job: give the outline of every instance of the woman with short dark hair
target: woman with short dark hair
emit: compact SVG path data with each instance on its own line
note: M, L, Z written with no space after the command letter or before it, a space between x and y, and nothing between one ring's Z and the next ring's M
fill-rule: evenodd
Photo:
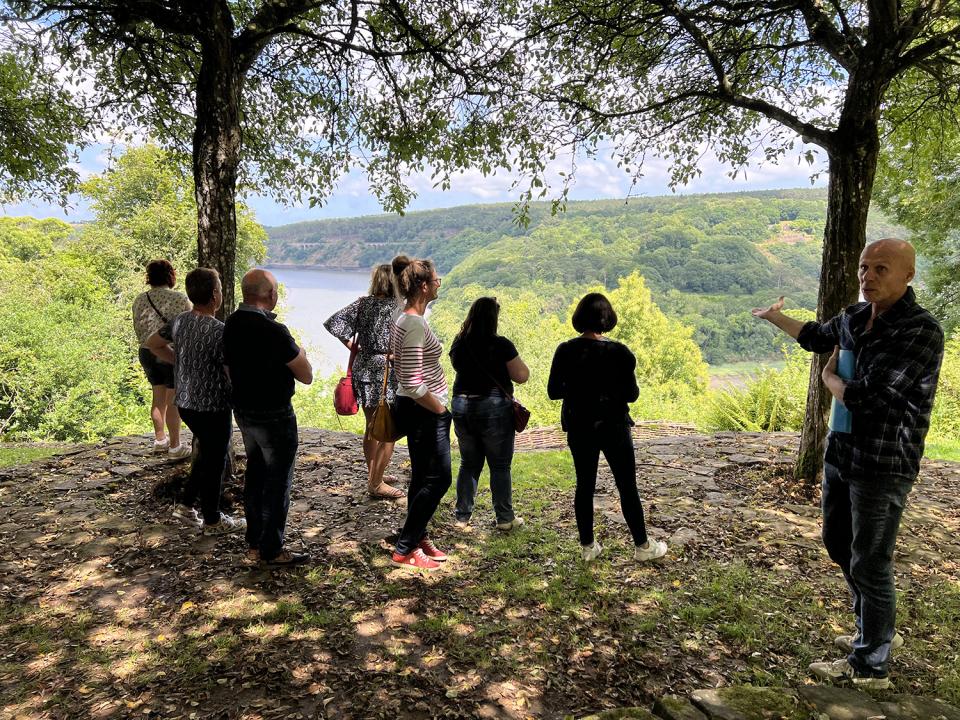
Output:
M168 453L171 457L182 459L189 457L190 449L180 443L180 417L174 402L174 375L172 365L157 358L144 344L150 336L181 313L191 309L191 302L181 293L173 291L176 281L176 273L171 263L163 258L149 261L146 267L146 281L150 289L138 295L133 304L133 322L139 345L139 361L152 388L151 416L155 437L153 448L156 453ZM169 432L169 439L164 431L165 423Z
M636 485L636 466L628 405L640 395L635 375L636 359L625 345L603 336L617 325L617 316L608 299L600 293L590 293L582 298L574 311L572 323L581 336L559 344L553 359L547 389L549 398L562 401L561 421L573 459L576 475L575 512L583 560L593 562L603 549L595 539L593 528L593 504L599 457L602 451L612 472L620 498L621 507L635 544L634 558L641 562L663 557L668 549L665 543L647 537L643 508Z
M452 412L461 458L457 481L456 521L458 526L466 528L472 515L479 477L485 461L489 464L492 501L498 530L508 531L521 527L524 521L515 515L512 504L511 464L514 452L515 434L512 395L512 382L524 383L529 378L529 371L511 340L497 334L500 307L494 297L480 297L471 305L460 331L451 344L450 356L456 375L453 387Z
M186 289L193 306L192 310L179 314L150 337L146 344L151 351L174 364L175 382L175 403L183 420L192 431L196 442L197 452L180 502L174 505L173 516L189 524L199 526L204 535L217 535L245 530L245 519L231 517L220 512L221 487L232 435L232 414L230 402L230 384L224 368L223 333L225 324L214 316L223 303L222 287L218 271L208 268L197 268L189 273L185 280ZM201 511L199 515L193 505L198 499Z

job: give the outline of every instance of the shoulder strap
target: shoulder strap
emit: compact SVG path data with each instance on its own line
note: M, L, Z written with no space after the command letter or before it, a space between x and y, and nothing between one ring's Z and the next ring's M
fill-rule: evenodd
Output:
M149 290L145 294L148 301L154 311L161 319L165 324L170 322L157 308L149 294Z

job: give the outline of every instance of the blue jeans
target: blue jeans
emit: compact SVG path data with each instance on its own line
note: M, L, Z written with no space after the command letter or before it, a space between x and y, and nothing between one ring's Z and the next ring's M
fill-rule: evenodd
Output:
M515 432L511 399L497 392L482 398L471 398L455 396L452 403L453 424L460 448L461 460L457 481L456 515L458 519L467 520L473 512L479 477L485 461L489 464L491 492L494 512L498 523L510 523L515 517L512 505L511 463L514 452Z
M283 548L285 527L298 443L298 432L296 418L292 406L280 410L260 411L247 411L235 410L235 416L242 435L247 456L245 478L244 501L247 524L246 539L248 546L259 550L261 559L270 560L276 557Z
M407 494L407 515L396 545L396 551L403 556L412 552L427 535L427 526L444 495L451 485L450 433L451 417L449 411L439 415L421 406L408 397L399 396L395 407L399 428L407 435L411 469L411 480Z
M823 522L823 542L831 559L840 567L852 593L854 614L860 635L847 661L860 673L869 676L886 676L892 641L895 632L896 600L893 565L894 548L907 495L913 483L882 479L843 478L835 466L825 462L822 498Z

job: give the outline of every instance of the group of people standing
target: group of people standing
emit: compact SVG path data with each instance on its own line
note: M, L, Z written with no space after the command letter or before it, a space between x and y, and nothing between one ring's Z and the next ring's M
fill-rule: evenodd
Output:
M822 373L822 381L848 418L828 433L822 491L823 541L832 560L839 566L852 592L855 632L835 638L846 657L809 666L816 676L869 688L888 688L890 653L905 641L897 631L893 557L900 521L922 457L943 354L944 335L937 321L918 304L910 284L915 274L915 254L908 242L887 238L867 245L860 258L859 277L863 300L824 322L800 322L782 313L783 299L752 314L773 324L811 352L834 352ZM186 277L187 300L172 290L176 276L168 262L153 261L146 271L151 288L134 302L134 321L141 344L140 360L153 387L154 449L177 458L188 454L178 437L181 417L200 444L183 497L173 513L212 534L246 529L249 558L278 566L303 562L307 557L282 548L297 441L296 419L290 404L295 380L310 384L313 373L306 355L272 313L277 301L277 281L267 270L253 269L242 280L243 303L223 324L214 317L223 297L217 272L200 267ZM448 557L429 536L428 525L452 482L450 428L457 434L462 459L457 480L456 525L470 527L480 470L488 463L497 529L508 532L524 526L512 505L511 466L514 448L513 383L526 383L530 373L513 343L498 333L500 307L495 298L482 296L473 303L449 351L456 375L451 393L441 364L444 348L426 320L427 308L442 284L431 261L400 256L373 271L370 293L334 314L324 325L356 354L353 388L368 420L363 445L368 471L368 492L375 497L402 498L404 493L385 472L395 447L372 437L371 421L384 393L410 449L411 477L407 493L407 514L391 558L396 565L433 571ZM637 490L629 404L638 398L634 356L627 347L604 336L617 325L617 315L606 296L592 292L581 299L571 320L578 335L556 348L547 385L549 398L563 401L561 417L576 471L575 512L583 560L592 562L603 551L593 532L593 501L600 453L612 471L638 562L665 556L667 544L647 536L643 506ZM220 484L229 446L231 406L246 447L245 521L219 513ZM199 498L202 516L191 506Z
M378 443L371 434L371 422L382 393L387 391L400 431L407 437L411 468L406 518L391 559L395 564L426 570L436 570L448 557L430 538L427 526L452 483L450 431L453 426L462 458L456 484L455 525L470 528L480 472L488 464L496 528L507 533L525 524L513 509L511 467L514 450L513 383L526 383L531 373L512 342L498 333L500 307L495 298L482 297L475 300L448 351L456 376L450 389L441 362L444 349L425 317L428 305L437 298L442 283L431 261L400 256L374 269L369 293L329 317L324 326L356 354L352 374L355 394L367 417L364 445L368 468L368 491L376 497L402 497L402 491L385 481L394 479L383 474L393 450L393 443ZM603 336L617 325L616 315L605 296L594 292L582 299L572 321L580 336L558 347L547 388L551 398L563 401L564 425L575 460L577 483L575 506L583 560L593 561L602 551L593 534L593 498L600 452L605 455L613 473L640 562L661 557L668 551L665 543L647 538L642 505L637 489L628 404L638 396L633 355L625 346Z
M277 281L270 272L253 268L241 281L243 301L224 323L215 317L223 302L222 284L216 270L197 267L185 277L186 298L173 291L176 276L168 260L155 260L147 265L147 281L152 287L134 301L134 322L141 344L140 359L154 392L155 450L174 444L168 452L175 457L188 456L191 450L179 450L179 418L193 431L195 457L181 499L174 505L173 516L211 535L244 531L247 544L246 560L276 566L296 565L307 561L306 554L293 552L283 546L298 439L296 418L291 404L295 379L307 385L313 381L312 368L306 354L272 312L278 301ZM234 417L241 432L247 457L244 492L244 518L235 518L220 512L222 481L227 468ZM164 420L171 434L168 442L163 435Z

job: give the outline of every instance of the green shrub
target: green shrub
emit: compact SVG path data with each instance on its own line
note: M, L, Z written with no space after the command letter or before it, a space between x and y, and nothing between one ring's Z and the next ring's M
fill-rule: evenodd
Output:
M799 430L803 423L808 380L810 355L796 345L785 351L786 365L782 370L765 370L760 373L743 388L734 388L710 392L702 421L707 429L715 431L726 430L759 432L770 431Z
M934 442L960 441L960 336L946 342L945 350L931 422L930 440Z

